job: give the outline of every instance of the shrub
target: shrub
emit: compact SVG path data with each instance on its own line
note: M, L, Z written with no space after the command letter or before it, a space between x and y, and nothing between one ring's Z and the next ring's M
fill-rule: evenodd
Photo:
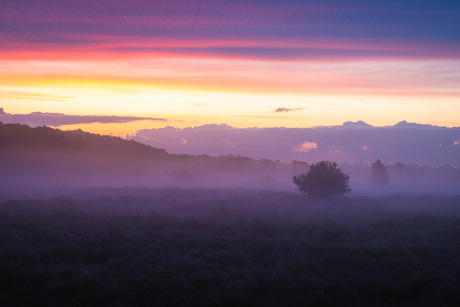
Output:
M300 175L292 177L294 182L298 187L298 190L313 198L319 198L338 197L350 192L352 190L348 187L349 178L348 174L343 173L336 162L321 161L315 164L312 164L309 171Z

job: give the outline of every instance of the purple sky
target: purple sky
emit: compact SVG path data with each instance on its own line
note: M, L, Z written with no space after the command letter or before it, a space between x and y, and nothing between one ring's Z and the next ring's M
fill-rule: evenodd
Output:
M104 134L133 135L139 130L155 128L167 130L166 126L193 130L194 126L225 124L245 131L250 127L277 127L302 128L339 125L344 122L362 120L376 126L392 125L400 120L452 127L460 126L460 2L431 0L385 1L287 1L261 0L229 1L219 0L207 1L91 0L71 1L49 0L1 0L0 8L0 107L19 121L35 124L67 125L66 129L79 129ZM323 150L318 141L298 139L302 143L289 145L300 146L305 142L314 142L319 147L308 150L309 154Z

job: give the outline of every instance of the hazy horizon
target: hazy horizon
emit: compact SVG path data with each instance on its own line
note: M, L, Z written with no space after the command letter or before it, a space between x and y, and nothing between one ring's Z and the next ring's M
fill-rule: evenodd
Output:
M217 156L226 155L239 155L257 159L279 160L286 163L295 160L313 162L324 160L353 163L359 162L369 164L379 158L388 164L401 163L437 166L448 164L455 167L460 166L460 127L443 127L420 123L410 123L403 120L391 126L377 127L360 120L355 122L347 121L341 125L312 127L308 128L266 127L237 128L224 124L208 124L182 128L167 126L163 128L140 129L130 135L118 136L130 140L134 140L153 147L165 149L168 153ZM160 118L120 116L89 116L39 112L27 114L10 114L0 107L0 122L25 124L31 127L48 126L71 131L70 126L79 129L79 124L97 123L102 124L124 124L134 121L159 121L168 124L167 120ZM82 129L83 131L95 133L94 131ZM101 134L117 136L112 133L108 134Z
M345 4L338 0L305 2L293 0L281 2L273 1L145 1L80 1L76 3L21 0L4 0L0 13L0 71L0 105L5 111L16 116L39 112L35 117L46 117L48 113L68 114L67 124L63 129L79 129L101 134L132 135L138 130L168 127L183 128L214 124L225 124L236 128L273 127L301 128L340 125L344 122L362 120L375 126L388 126L403 121L450 127L460 127L460 73L460 5L454 1L405 1L352 1Z

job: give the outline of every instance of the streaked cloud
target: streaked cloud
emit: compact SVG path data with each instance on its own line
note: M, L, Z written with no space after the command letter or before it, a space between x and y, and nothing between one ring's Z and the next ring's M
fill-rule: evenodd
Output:
M161 118L145 117L123 116L89 115L69 115L58 113L51 113L33 112L29 114L9 114L4 111L3 108L0 108L0 121L4 123L17 123L26 124L33 127L46 125L56 127L67 125L85 124L92 123L126 123L134 121L152 120L153 121L167 121Z
M416 58L431 59L435 58L456 59L460 58L456 53L460 48L450 46L446 48L442 47L437 48L432 46L426 49L417 44L405 44L399 41L404 47L396 45L390 49L388 45L377 48L374 46L366 46L366 40L359 42L348 42L346 46L340 45L327 44L319 42L320 45L324 44L324 46L289 46L281 47L277 46L273 43L265 46L251 46L251 42L241 42L249 45L237 46L180 46L126 46L107 48L105 50L110 53L123 54L127 55L131 54L150 55L165 55L195 57L203 57L219 59L235 59L258 60L285 61L351 61L359 59L374 60L386 59L386 60L406 58Z
M325 59L414 58L459 59L459 40L460 22L458 16L459 4L452 1L424 1L423 5L414 0L405 1L387 0L384 5L377 1L350 1L346 3L338 0L305 2L294 0L280 2L251 0L243 1L208 0L174 1L159 0L155 1L141 0L134 2L123 0L78 1L78 5L67 1L57 3L50 0L37 1L23 0L3 0L0 15L0 25L3 50L20 50L51 51L57 49L78 51L73 54L79 56L89 53L104 53L158 54L274 60Z
M275 112L289 112L300 111L304 109L305 108L288 108L280 107L275 110Z

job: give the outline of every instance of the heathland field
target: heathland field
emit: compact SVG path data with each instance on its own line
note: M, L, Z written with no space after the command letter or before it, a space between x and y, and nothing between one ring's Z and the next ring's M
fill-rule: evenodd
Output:
M32 199L3 199L0 204L0 306L64 306L142 306L440 306L459 306L460 300L460 196L414 195L391 195L372 198L349 198L315 201L306 199L298 193L266 191L175 189L91 189L72 191L63 196Z

